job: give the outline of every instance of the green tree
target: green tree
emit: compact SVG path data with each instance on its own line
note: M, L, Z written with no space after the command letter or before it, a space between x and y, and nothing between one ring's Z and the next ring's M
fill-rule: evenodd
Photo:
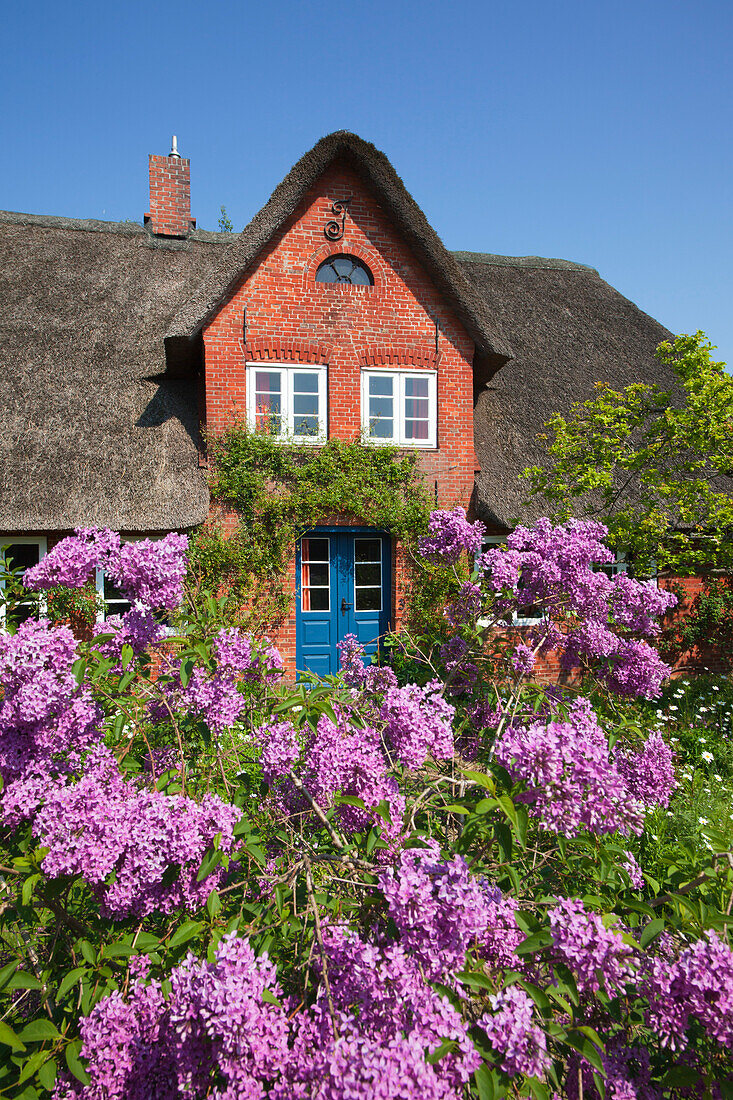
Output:
M632 554L642 570L658 566L684 576L710 568L733 569L733 497L728 479L733 475L733 378L725 370L725 364L711 360L712 345L702 332L663 342L656 350L657 359L671 369L676 381L667 390L656 384L636 383L617 391L600 382L595 399L573 405L567 418L556 414L546 425L550 463L524 471L534 494L544 498L555 520L574 516L599 519L608 525L611 544Z
M218 222L218 227L220 232L229 233L233 233L233 225L226 211L226 208L223 204L220 208L220 216Z

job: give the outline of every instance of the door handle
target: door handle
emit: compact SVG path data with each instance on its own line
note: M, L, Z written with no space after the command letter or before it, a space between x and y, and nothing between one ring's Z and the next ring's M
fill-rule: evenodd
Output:
M351 609L352 604L347 604L344 596L341 603L341 614L345 614L348 609Z

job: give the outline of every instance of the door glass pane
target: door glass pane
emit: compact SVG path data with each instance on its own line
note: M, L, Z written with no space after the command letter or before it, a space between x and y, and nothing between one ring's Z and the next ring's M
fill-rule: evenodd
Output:
M381 588L360 588L356 590L355 611L377 611L381 610Z
M357 587L368 587L381 585L381 563L356 563L355 568L355 578Z
M361 539L357 538L355 541L355 562L381 562L381 539Z
M301 544L301 607L303 611L328 611L330 607L330 540L326 538L303 538Z
M355 573L355 611L368 611L381 610L382 604L382 571L381 556L382 544L381 539L363 539L355 538L354 543Z

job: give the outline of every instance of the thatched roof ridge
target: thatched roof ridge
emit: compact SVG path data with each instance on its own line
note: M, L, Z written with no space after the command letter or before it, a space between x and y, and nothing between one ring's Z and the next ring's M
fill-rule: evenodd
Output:
M179 311L166 335L171 338L195 336L214 314L220 304L278 230L292 214L307 191L334 160L344 161L371 186L416 257L421 260L440 292L451 302L480 352L506 359L512 355L496 330L480 296L466 278L457 262L445 247L384 154L356 135L347 131L338 131L323 138L297 162L266 203L223 256L220 267L200 286Z
M526 505L527 484L519 477L526 467L547 463L546 447L536 439L546 421L555 413L567 414L573 403L594 398L596 382L605 381L618 390L634 382L658 383L662 388L675 389L675 375L653 355L658 344L671 336L670 332L604 281L594 269L565 261L459 254L462 267L498 320L515 356L496 373L478 395L474 418L476 448L481 470L477 486L477 512L484 521L497 528L510 529L517 522L533 522L544 510L537 499Z
M212 268L221 252L220 235L192 236L184 242L160 241L139 225L0 213L0 397L4 429L0 438L0 533L66 531L79 524L97 524L125 531L160 531L193 526L208 514L208 491L198 456L198 403L195 380L165 378L166 360L163 335L181 301Z

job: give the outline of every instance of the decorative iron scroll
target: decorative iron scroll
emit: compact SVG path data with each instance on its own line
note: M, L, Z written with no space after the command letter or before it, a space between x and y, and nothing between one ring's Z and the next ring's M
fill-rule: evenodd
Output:
M327 222L324 228L324 234L327 239L333 242L340 240L344 236L346 214L350 205L351 197L347 199L336 201L331 205L331 211L335 217Z

